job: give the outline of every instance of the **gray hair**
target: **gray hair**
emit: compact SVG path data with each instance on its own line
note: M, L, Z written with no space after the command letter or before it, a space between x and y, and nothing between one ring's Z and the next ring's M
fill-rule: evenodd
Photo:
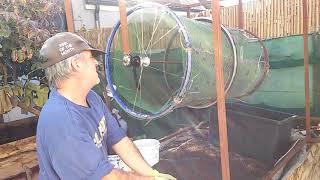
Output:
M73 71L72 62L80 58L80 54L75 54L77 55L72 56L53 65L45 69L45 74L49 84L50 89L51 88L58 88L60 82L68 78L68 77Z

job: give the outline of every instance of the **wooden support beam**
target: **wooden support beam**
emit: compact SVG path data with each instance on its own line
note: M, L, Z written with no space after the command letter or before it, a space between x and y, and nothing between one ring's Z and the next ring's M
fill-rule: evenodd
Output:
M119 4L120 20L121 26L122 43L124 55L129 55L130 53L129 40L128 33L128 29L127 16L125 0L119 0Z
M222 180L230 180L229 156L228 147L227 127L226 120L225 98L224 85L223 69L222 58L222 42L221 35L220 4L220 0L212 0L211 4L212 14L212 25L213 39L214 59L215 61L214 66L216 81L217 100L218 122L219 128L220 150L221 162Z
M243 10L243 5L242 0L239 0L239 3L238 8L239 6L238 17L239 27L240 29L244 29L244 25Z
M67 30L70 32L75 32L74 24L73 19L72 5L71 0L64 0L65 11L66 15L67 26Z
M311 138L311 132L310 107L310 98L309 75L309 64L308 45L308 17L307 0L302 0L303 12L303 33L304 53L304 68L305 88L305 104L306 128L306 138L307 142L310 142Z

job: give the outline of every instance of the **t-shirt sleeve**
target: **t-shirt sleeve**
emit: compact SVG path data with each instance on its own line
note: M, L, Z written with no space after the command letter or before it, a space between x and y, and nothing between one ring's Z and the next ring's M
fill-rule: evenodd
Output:
M126 134L125 130L120 127L116 119L111 115L110 111L105 108L106 111L105 116L107 120L107 129L108 127L107 136L107 143L108 147L111 147L118 142L123 138L127 135Z
M83 132L77 132L68 136L63 139L61 139L61 143L58 143L55 148L51 155L52 163L53 167L60 179L100 179L104 176L111 172L113 168L112 164L108 162L105 154L102 150L103 147L98 148L94 143L92 138L87 134Z

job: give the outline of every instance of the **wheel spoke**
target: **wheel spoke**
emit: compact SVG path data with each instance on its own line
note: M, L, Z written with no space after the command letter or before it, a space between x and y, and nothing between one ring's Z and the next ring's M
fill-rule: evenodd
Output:
M161 21L162 21L163 13L162 13L157 24L155 30L153 26L153 30L152 35L146 49L148 52L148 49L152 41L156 31L157 31L158 28ZM154 24L155 25L157 14L158 16L158 10L157 8L157 13L155 17ZM150 51L149 55L151 55L151 49L150 47Z
M150 48L154 46L152 45L155 45L157 43L163 38L169 34L171 33L169 32L173 32L171 31L175 29L179 26L177 25L175 26L169 30L156 41L155 42L151 44Z
M182 64L182 62L172 61L150 61L150 63L154 63L155 64L159 63L166 64Z
M170 73L162 70L154 67L152 66L148 66L148 67L157 71L162 72L169 75L176 77L183 78L181 77L177 74Z
M141 86L141 82L143 70L143 66L142 65L139 78L138 85L136 89L136 91L134 100L133 111L136 105L136 102L139 89L140 90L139 86Z

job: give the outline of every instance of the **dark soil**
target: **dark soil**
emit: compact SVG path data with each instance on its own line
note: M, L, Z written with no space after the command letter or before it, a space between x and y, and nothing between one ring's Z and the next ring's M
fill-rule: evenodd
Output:
M184 129L175 134L175 136L166 137L162 138L160 154L160 161L155 167L161 172L168 173L180 180L217 180L221 179L220 152L219 148L209 143L208 139L209 131L208 127L200 127L196 128L190 128ZM236 180L254 180L261 179L266 174L268 169L267 166L256 160L242 156L236 153L230 152L229 155L230 169L231 179Z

